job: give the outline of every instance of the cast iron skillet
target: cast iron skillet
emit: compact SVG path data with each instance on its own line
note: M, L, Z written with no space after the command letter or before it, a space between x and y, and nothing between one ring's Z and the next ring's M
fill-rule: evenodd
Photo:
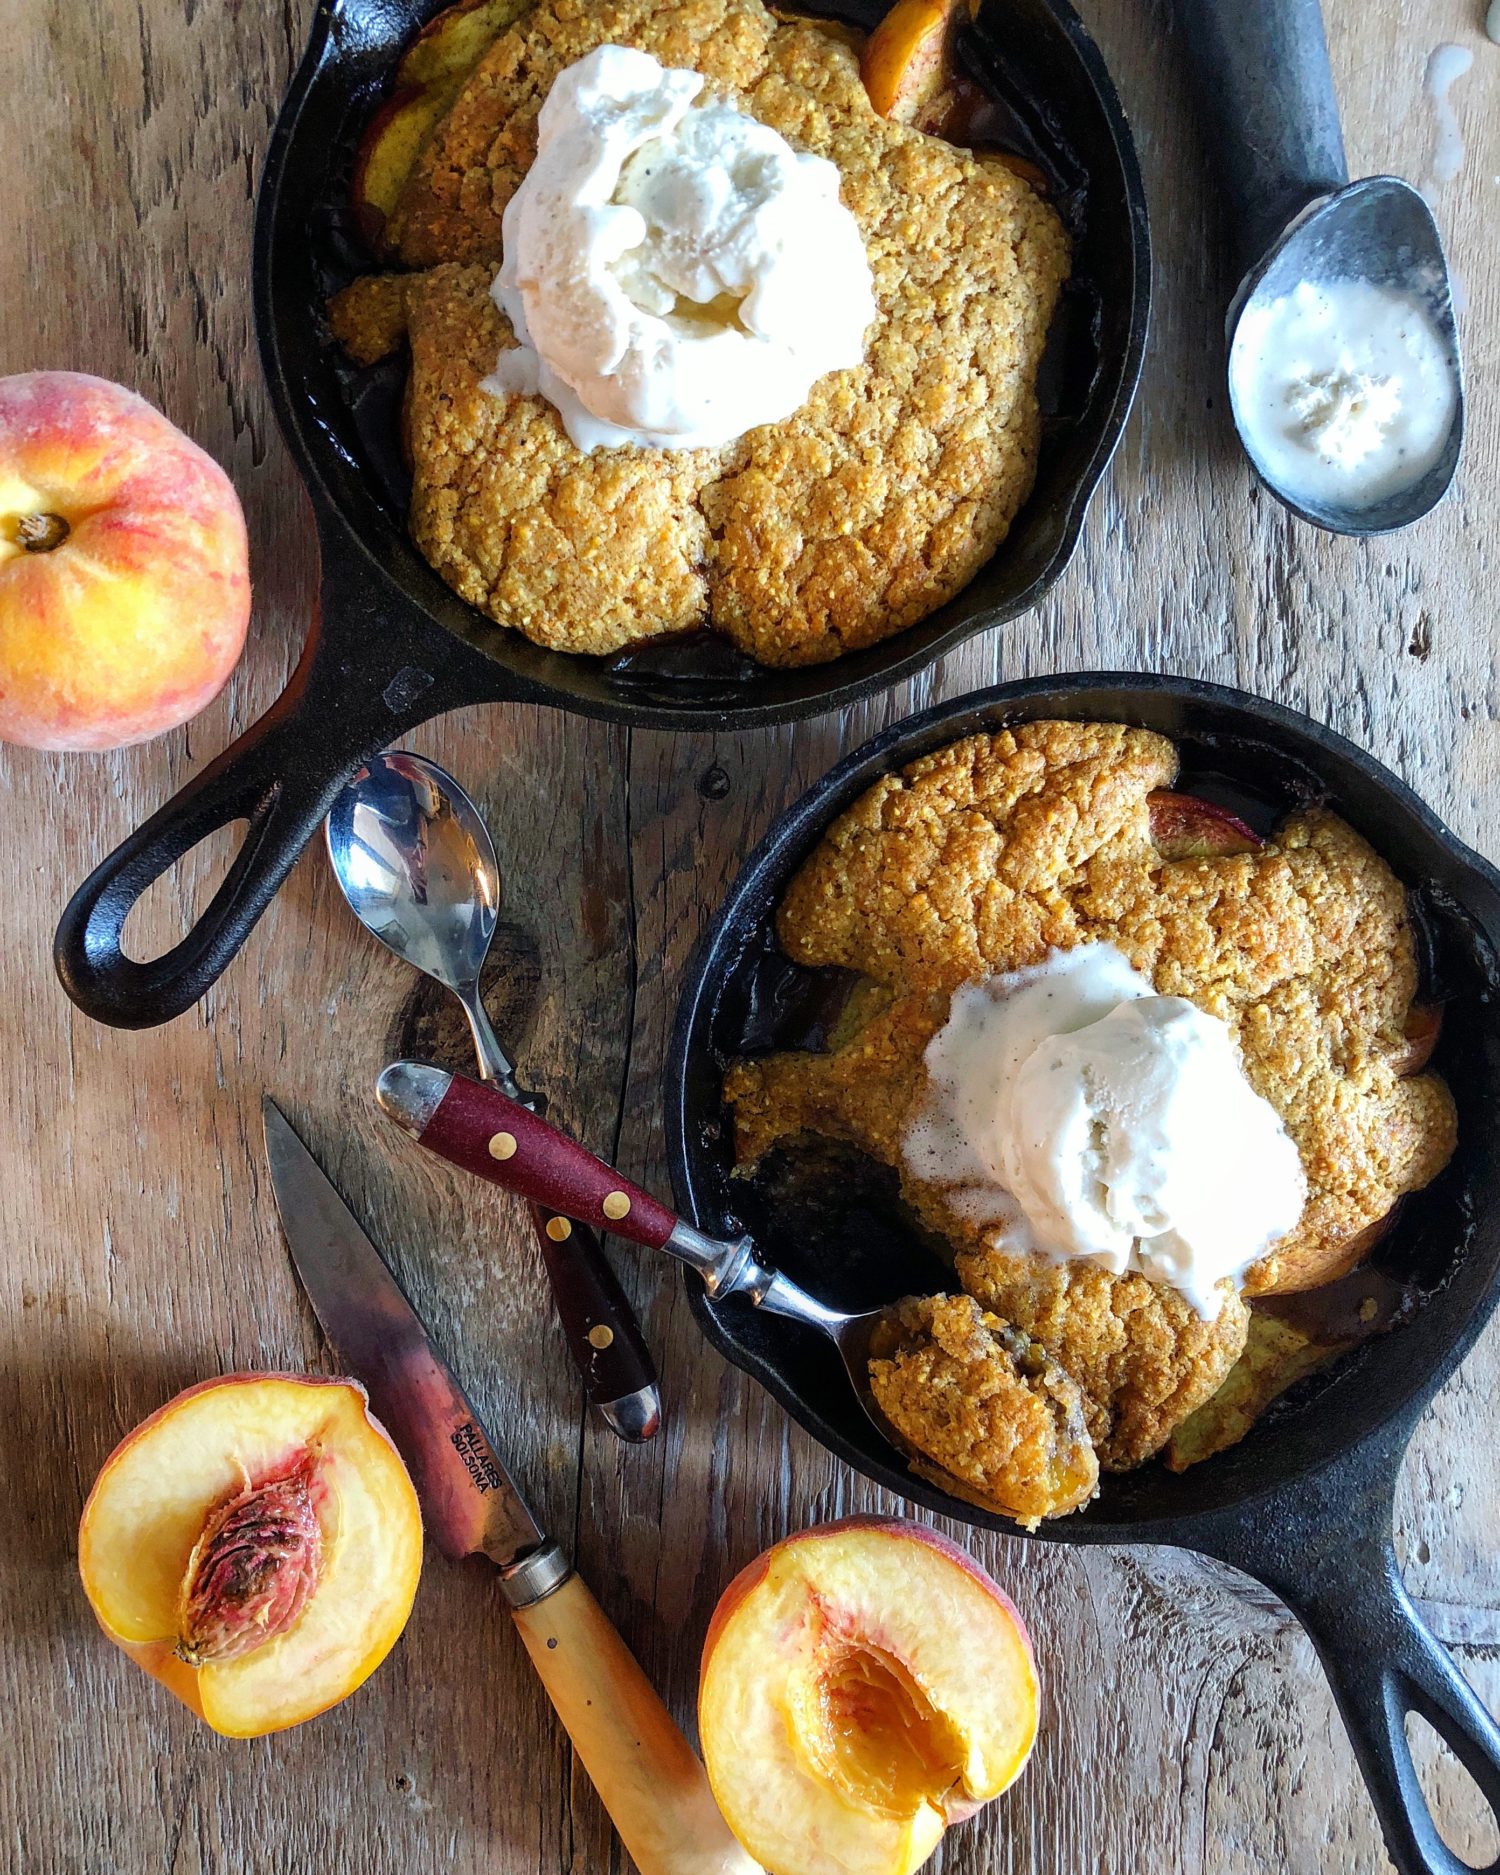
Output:
M1089 1509L1040 1529L1039 1539L1068 1543L1168 1542L1228 1561L1270 1586L1301 1618L1323 1659L1401 1875L1457 1875L1465 1866L1441 1843L1420 1793L1405 1735L1404 1714L1421 1713L1447 1741L1500 1815L1500 1730L1417 1614L1402 1585L1392 1542L1392 1493L1408 1438L1425 1405L1466 1354L1500 1297L1500 1156L1493 1148L1493 1117L1500 1097L1500 874L1461 843L1387 769L1333 732L1272 703L1217 686L1168 678L1089 674L1006 685L946 704L898 725L840 763L780 819L745 866L698 951L681 998L666 1080L668 1155L679 1210L701 1228L723 1236L750 1229L769 1260L838 1308L869 1308L913 1290L953 1286L893 1212L894 1182L858 1194L844 1168L832 1191L787 1201L792 1186L730 1180L732 1128L720 1096L722 1069L735 1055L816 1037L821 974L793 967L776 948L770 921L791 876L833 819L880 776L967 734L1041 716L1138 723L1173 736L1184 753L1183 787L1230 805L1265 832L1293 804L1324 800L1369 837L1413 892L1430 992L1447 1004L1437 1063L1458 1098L1461 1140L1454 1164L1431 1189L1408 1200L1373 1261L1421 1296L1410 1317L1283 1396L1241 1444L1178 1476L1157 1464L1109 1478ZM730 1360L757 1378L817 1440L876 1482L943 1515L1016 1535L1016 1527L913 1477L871 1429L828 1342L730 1297L715 1304L690 1277L691 1304L707 1337Z
M1139 377L1148 313L1149 253L1145 200L1129 129L1099 54L1066 0L987 0L960 46L965 65L1014 123L1017 140L1050 171L1075 240L1075 268L1045 372L1048 415L1036 488L1003 548L964 593L925 622L882 645L815 669L763 670L705 636L613 658L565 657L493 626L446 588L407 541L390 373L354 374L328 335L324 311L329 292L369 266L354 232L347 190L355 145L403 48L436 0L321 0L309 47L274 129L260 193L254 244L254 298L263 363L279 420L310 494L321 550L321 608L288 689L267 714L109 856L78 889L58 928L54 958L66 991L91 1017L123 1027L151 1026L184 1011L209 988L236 952L354 767L417 723L459 705L489 700L547 703L627 724L666 729L740 727L783 721L844 704L907 677L964 639L1031 608L1068 563L1089 497L1115 448ZM208 834L238 819L249 824L221 890L181 943L152 962L128 960L119 941L128 912L150 883ZM869 25L884 11L883 0L833 0L816 8Z

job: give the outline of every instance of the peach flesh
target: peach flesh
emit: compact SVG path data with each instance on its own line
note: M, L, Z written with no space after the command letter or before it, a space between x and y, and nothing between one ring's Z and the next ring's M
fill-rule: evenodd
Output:
M966 1753L957 1731L946 1715L934 1708L902 1662L873 1644L852 1641L831 1646L815 1670L807 1674L796 1705L815 1701L816 1711L804 1709L795 1728L812 1741L812 1752L823 1774L855 1803L893 1820L908 1816L935 1794L945 1795L960 1782Z
M99 750L139 741L176 726L200 712L222 688L242 651L250 610L247 537L238 497L219 466L147 402L119 385L74 372L39 372L0 379L0 740L44 749Z
M406 1624L421 1567L421 1516L410 1477L356 1382L289 1375L238 1375L201 1384L177 1396L131 1432L106 1461L85 1505L79 1534L79 1567L87 1595L105 1634L216 1730L230 1736L255 1736L302 1722L348 1695L379 1665ZM184 1629L203 1539L226 1510L271 1482L292 1479L304 1466L306 1495L317 1524L313 1579L305 1584L230 1575L243 1603L227 1611L220 1596L211 1611L230 1618L223 1634L209 1626L210 1637L241 1642L243 1621L266 1615L264 1637L193 1666L181 1656L194 1649Z
M715 1799L748 1853L780 1875L908 1875L932 1853L948 1824L961 1820L1005 1788L1024 1767L1037 1731L1037 1684L1029 1640L1008 1598L963 1551L923 1525L878 1519L849 1519L790 1537L741 1571L722 1596L705 1640L699 1698L700 1739Z
M880 116L904 123L914 123L923 110L932 105L952 77L952 41L960 18L968 9L967 0L897 0L869 37L861 58L861 77L873 108Z

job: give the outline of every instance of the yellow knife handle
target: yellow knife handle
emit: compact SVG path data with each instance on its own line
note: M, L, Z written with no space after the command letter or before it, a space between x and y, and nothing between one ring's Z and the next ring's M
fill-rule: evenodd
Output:
M703 1767L620 1636L583 1582L573 1574L558 1589L512 1613L534 1666L623 1843L643 1875L759 1875L758 1867L738 1845L717 1808Z

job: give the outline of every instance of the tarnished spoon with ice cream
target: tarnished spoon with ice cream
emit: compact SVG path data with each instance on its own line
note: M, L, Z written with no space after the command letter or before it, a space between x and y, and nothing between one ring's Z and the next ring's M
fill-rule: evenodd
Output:
M1390 175L1350 182L1319 0L1176 0L1227 212L1239 280L1226 320L1230 404L1239 436L1260 479L1294 514L1331 532L1368 536L1404 526L1428 512L1446 491L1458 463L1464 423L1462 372L1447 263L1431 210L1417 189Z

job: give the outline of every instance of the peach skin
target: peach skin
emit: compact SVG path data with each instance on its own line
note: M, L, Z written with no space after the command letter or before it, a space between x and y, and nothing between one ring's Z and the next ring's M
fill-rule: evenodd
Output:
M395 72L391 92L367 126L356 152L351 194L361 229L377 253L389 252L385 232L428 137L452 105L480 59L503 30L525 10L526 0L459 0L427 21L401 58Z
M238 497L219 465L145 400L116 384L75 372L38 372L0 379L0 740L48 750L104 750L149 738L184 723L203 709L222 688L242 652L250 609L247 535Z
M970 0L897 0L868 38L861 59L861 75L872 106L879 115L907 124L917 123L925 110L930 110L953 81L953 37L961 20L972 15Z

